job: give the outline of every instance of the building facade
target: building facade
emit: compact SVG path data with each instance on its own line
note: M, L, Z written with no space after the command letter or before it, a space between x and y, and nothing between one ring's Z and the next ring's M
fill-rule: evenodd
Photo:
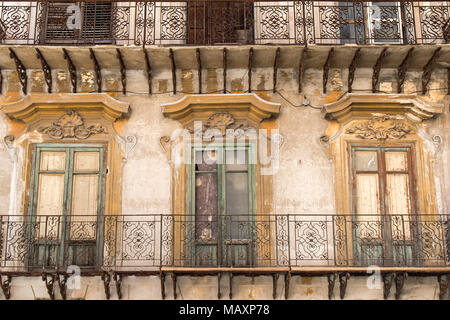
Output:
M450 269L450 235L448 210L450 206L450 2L422 2L214 1L176 2L26 2L0 1L0 255L1 299L449 299Z

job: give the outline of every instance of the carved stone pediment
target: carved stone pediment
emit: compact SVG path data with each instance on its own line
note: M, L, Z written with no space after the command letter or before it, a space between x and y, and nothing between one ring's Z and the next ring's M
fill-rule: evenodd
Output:
M194 133L194 122L201 122L202 126L202 132L208 131L217 130L223 135L227 135L227 130L245 130L248 128L259 128L260 124L263 120L279 114L280 104L266 101L253 93L251 94L216 94L194 95L187 95L180 100L173 103L162 105L163 113L166 117L179 121L185 128Z
M397 139L405 138L409 134L415 133L413 128L407 123L403 116L396 115L398 116L382 114L378 114L373 116L370 120L361 120L352 122L345 132L347 134L353 134L362 139L376 140Z
M354 119L358 119L363 118L367 119L371 117L373 113L379 113L395 115L401 115L415 123L419 123L426 119L430 119L443 112L443 104L434 104L424 100L417 95L409 94L378 94L356 93L347 93L337 101L329 104L323 105L326 111L325 118L328 120L334 120L340 123L345 123Z
M23 122L26 126L26 131L40 133L51 139L57 140L68 139L84 140L99 135L105 136L110 135L114 136L115 132L113 123L120 118L128 116L130 110L129 103L119 101L106 94L48 94L44 95L29 95L19 101L3 105L2 110L10 119Z

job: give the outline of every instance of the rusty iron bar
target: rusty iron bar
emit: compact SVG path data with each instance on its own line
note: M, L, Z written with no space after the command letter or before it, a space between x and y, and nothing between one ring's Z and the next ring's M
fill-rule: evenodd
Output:
M274 60L273 75L273 93L277 92L276 91L277 79L277 74L279 61L280 53L280 47L277 47Z

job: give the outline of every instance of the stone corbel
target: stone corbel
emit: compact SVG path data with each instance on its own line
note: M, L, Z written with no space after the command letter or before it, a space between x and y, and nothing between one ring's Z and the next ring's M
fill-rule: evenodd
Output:
M3 142L5 146L6 150L7 150L11 160L13 163L17 161L17 150L14 146L15 137L12 135L8 135L3 138Z
M129 135L125 137L125 138L119 135L116 135L116 139L118 142L123 152L123 155L122 160L125 164L127 162L129 153L133 150L137 143L137 137L133 135Z
M166 156L169 163L173 163L171 161L171 151L170 153L171 145L171 138L168 136L162 136L160 139L160 145L163 151Z

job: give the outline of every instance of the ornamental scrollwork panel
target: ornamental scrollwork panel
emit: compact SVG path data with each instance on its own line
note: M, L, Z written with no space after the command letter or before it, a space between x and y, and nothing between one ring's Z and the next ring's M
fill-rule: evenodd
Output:
M76 111L72 110L64 114L57 122L53 122L51 126L44 127L39 129L40 132L47 134L50 138L59 140L66 138L75 138L83 140L88 138L92 135L102 133L106 133L105 128L101 124L97 123L87 126L86 126L82 117L76 112Z
M359 121L347 128L345 132L347 134L353 134L362 139L375 140L398 139L404 138L409 134L414 134L414 129L408 124L407 124L402 116L384 115L379 115L367 120Z

